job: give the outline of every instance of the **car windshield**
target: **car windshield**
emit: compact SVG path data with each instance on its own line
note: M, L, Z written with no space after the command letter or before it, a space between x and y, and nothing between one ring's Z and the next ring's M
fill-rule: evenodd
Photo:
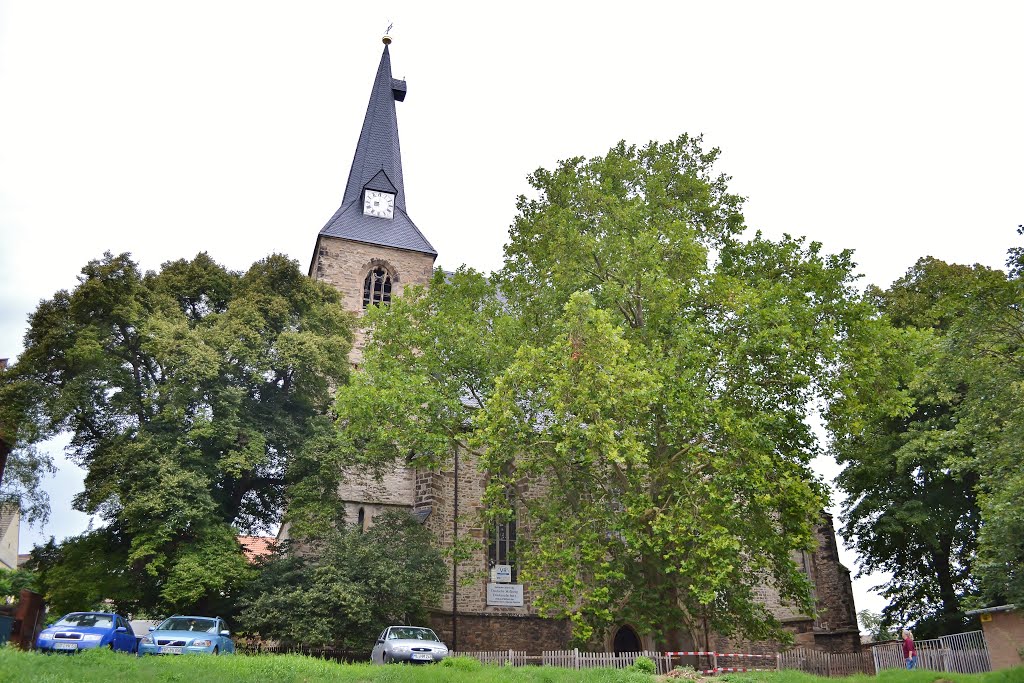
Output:
M439 639L431 629L418 627L397 627L392 628L388 636L388 640L399 639L403 639L429 641L434 641L438 643Z
M216 620L207 618L187 617L172 617L167 619L158 626L156 630L170 630L212 633L216 633Z
M74 613L63 616L54 626L75 627L89 627L108 628L112 626L113 622L112 616L108 614L90 613Z

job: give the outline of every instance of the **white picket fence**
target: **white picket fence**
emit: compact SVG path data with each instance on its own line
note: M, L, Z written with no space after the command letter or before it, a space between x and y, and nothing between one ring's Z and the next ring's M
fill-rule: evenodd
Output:
M629 653L595 652L583 652L577 650L542 651L542 655L527 655L525 651L452 652L452 656L466 656L474 658L482 663L501 666L536 666L541 665L572 669L611 668L623 669L632 665L638 657L646 657L654 662L658 674L667 674L677 666L693 667L706 673L725 672L742 670L795 669L822 676L846 676L858 673L874 674L870 653L826 653L813 650L797 649L781 653L759 654L724 653L712 652L699 654L646 651Z
M577 649L562 651L542 651L542 655L527 655L525 651L508 650L498 651L474 651L452 652L451 656L465 656L474 658L484 664L503 666L536 666L541 665L572 669L610 668L623 669L632 665L639 656L648 657L655 663L658 673L663 674L673 670L672 657L658 652L649 651L629 653L593 652L582 652Z

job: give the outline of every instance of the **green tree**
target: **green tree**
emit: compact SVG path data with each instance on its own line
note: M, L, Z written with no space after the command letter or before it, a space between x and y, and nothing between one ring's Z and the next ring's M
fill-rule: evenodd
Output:
M907 362L899 366L900 389L908 406L894 413L879 406L865 414L864 428L838 444L839 462L846 466L836 481L848 499L843 534L851 539L861 558L861 573L883 571L893 574L881 592L891 602L882 613L887 626L916 621L915 634L924 637L954 632L965 624L964 603L977 593L976 561L983 518L978 496L980 482L976 465L981 451L978 429L964 422L979 386L993 387L975 354L965 351L966 335L978 325L978 301L988 301L1007 281L1001 272L978 266L951 265L932 258L923 258L887 290L871 289L870 294L890 321L904 333L894 348Z
M298 545L285 547L262 565L259 579L253 584L243 605L239 623L242 629L289 644L330 645L369 652L377 635L389 624L421 623L427 619L426 607L437 602L443 589L447 573L443 559L426 528L407 512L392 511L376 516L368 530L338 525L316 539L308 538Z
M62 432L71 433L70 457L86 470L85 488L73 501L76 509L102 517L105 526L68 542L40 563L43 583L52 591L68 591L76 581L83 595L115 599L128 611L227 608L232 596L251 574L236 538L237 532L265 529L278 521L294 469L303 470L307 442L329 427L330 386L346 381L351 322L333 289L304 277L294 262L276 254L253 265L245 274L229 272L202 253L192 260L165 263L160 272L142 274L128 255L108 255L85 266L76 288L42 302L32 316L25 349L15 369L39 397L35 424L40 437ZM100 581L101 573L123 577L127 592ZM91 568L76 580L77 563L88 560ZM330 506L334 489L327 487L325 503Z
M4 569L0 568L0 602L9 599L16 601L20 595L20 591L24 589L33 590L37 590L35 574L31 571L26 569Z
M685 137L640 148L619 144L603 158L572 159L531 176L536 198L521 198L503 269L490 284L471 272L435 278L429 291L412 291L387 310L368 315L369 338L361 374L339 392L337 406L346 461L379 466L410 457L419 465L441 467L458 444L469 445L489 476L487 507L492 520L518 514L524 534L518 564L544 614L571 617L581 640L621 619L657 633L667 624L683 624L693 635L715 631L758 638L782 635L778 623L754 596L766 579L797 607L812 612L808 581L792 560L791 553L811 548L825 492L808 467L820 448L806 419L819 408L832 426L844 425L856 413L859 384L876 379L879 369L868 361L886 332L854 290L850 254L823 255L820 245L793 238L742 240L741 198L728 192L728 177L712 174L718 150L703 152L699 138Z
M368 330L360 372L353 373L348 384L338 387L335 409L342 429L321 436L316 444L318 457L309 461L291 496L308 504L288 507L289 532L292 537L322 537L336 524L334 509L316 504L343 467L355 465L381 473L394 461L411 459L416 465L437 466L465 437L465 431L474 410L491 391L495 375L508 364L516 335L516 322L504 316L493 283L472 270L462 269L448 277L438 269L428 288L409 287L387 307L370 308L362 319Z
M863 630L867 631L873 641L879 642L880 641L892 640L896 638L896 633L886 621L883 616L870 610L865 609L857 612L858 620Z
M98 609L109 603L118 613L145 614L148 608L159 604L158 585L132 568L128 560L130 542L118 535L112 525L100 529L90 531L58 543L52 537L47 543L35 547L26 566L36 574L37 590L44 595L49 609L58 615L74 611Z
M23 518L31 522L43 524L48 520L50 510L48 496L41 486L42 478L55 471L52 459L48 452L33 445L38 436L32 416L33 410L38 404L38 397L33 391L33 385L20 377L16 367L0 369L0 505L17 504Z
M1024 483L1024 469L1021 465L1021 454L1024 450L1024 247L1009 249L1006 278L993 278L972 292L969 313L956 324L948 342L949 353L959 363L970 368L970 384L959 413L961 433L975 444L973 451L951 462L952 467L974 471L979 480L978 501L983 522L978 541L977 576L984 600L988 604L1024 603ZM1024 235L1024 226L1017 233Z

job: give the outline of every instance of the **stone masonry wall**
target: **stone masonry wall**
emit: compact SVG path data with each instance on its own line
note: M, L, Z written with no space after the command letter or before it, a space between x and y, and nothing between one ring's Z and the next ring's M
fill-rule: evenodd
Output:
M832 516L823 512L823 518L817 529L818 547L812 555L818 616L816 626L818 631L837 632L852 630L859 633L859 628L857 623L850 570L840 563L837 543Z
M345 310L362 315L363 285L367 274L379 265L384 267L392 276L392 297L399 296L407 285L429 283L433 270L434 259L432 255L351 241L327 236L319 236L310 269L311 276L332 285L341 293ZM351 362L356 365L360 364L363 339L362 331L357 331L354 347L350 357Z
M434 612L431 616L431 626L446 643L458 652L508 650L525 651L528 655L539 656L543 650L563 650L570 649L571 626L567 620L546 619L529 615L510 616L474 615L459 614L457 620L457 635L453 638L451 613Z
M457 573L456 611L461 614L525 616L537 614L530 605L532 598L528 586L524 586L524 607L487 606L486 591L489 575L487 552L487 537L483 524L481 503L486 483L484 475L479 471L477 458L464 449L459 449L458 500L458 523L454 525L455 491L454 456L449 458L440 472L420 473L417 488L417 507L425 506L429 498L431 511L426 523L441 547L452 547L456 532L461 543L469 543L469 557L460 560ZM452 584L448 582L438 608L450 614L452 609ZM447 560L450 573L453 561L449 556Z
M393 296L400 295L405 286L412 284L428 284L433 270L434 257L428 254L362 243L320 235L311 268L311 274L315 279L324 281L334 286L342 294L344 309L357 313L362 313L363 282L370 270L382 264L392 274Z
M339 490L342 500L411 508L414 498L414 485L415 471L408 467L398 465L383 474L380 480L368 474L358 472L352 469L344 469L341 482Z
M431 276L434 257L427 254L373 245L320 235L310 269L311 276L334 286L341 293L344 309L362 315L363 282L370 270L380 265L385 267L392 276L392 296L400 296L406 286L413 284L427 284ZM379 480L353 471L346 471L338 491L346 505L346 522L356 523L359 507L364 508L365 519L372 520L372 516L390 507L411 508L415 495L415 473L411 468L396 466ZM356 366L361 360L362 334L358 331L350 359Z

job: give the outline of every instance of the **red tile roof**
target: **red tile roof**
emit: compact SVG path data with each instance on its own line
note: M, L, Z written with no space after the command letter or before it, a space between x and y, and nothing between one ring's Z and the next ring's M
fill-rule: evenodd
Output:
M237 536L238 540L242 547L246 557L250 563L254 563L261 557L271 554L274 550L275 537L266 536Z

